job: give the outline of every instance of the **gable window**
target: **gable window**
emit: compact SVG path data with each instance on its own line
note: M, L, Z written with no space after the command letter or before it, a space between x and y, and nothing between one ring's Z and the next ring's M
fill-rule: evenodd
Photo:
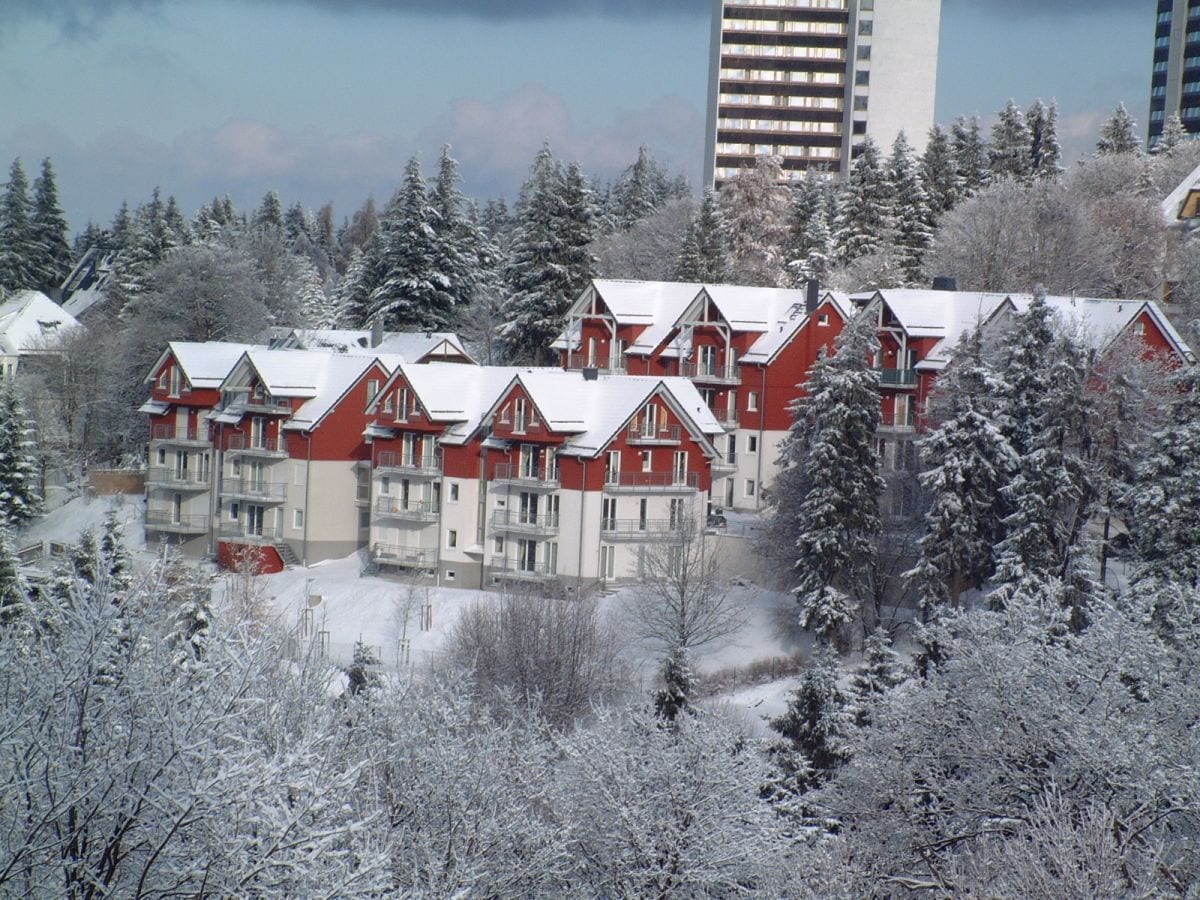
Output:
M527 404L525 399L521 398L517 398L514 402L514 414L513 431L516 433L524 433L528 424L527 419Z
M829 326L829 317L828 313L823 313L818 316L817 322L818 326Z
M398 390L398 402L396 412L396 421L407 421L409 402L409 391L407 387Z
M385 414L394 412L394 394L390 392L385 396L383 403L383 411Z
M163 390L167 389L169 367L163 369L160 373L157 383L158 388Z
M378 393L380 384L378 379L370 379L367 383L367 397L368 401L373 400Z
M605 476L605 484L614 484L618 483L620 479L621 461L621 451L608 451L607 458Z
M169 395L176 398L180 395L181 383L181 371L176 365L170 368L170 386Z

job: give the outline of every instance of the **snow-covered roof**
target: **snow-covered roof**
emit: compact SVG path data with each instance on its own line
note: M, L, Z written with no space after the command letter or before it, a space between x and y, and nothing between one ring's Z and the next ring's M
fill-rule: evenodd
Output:
M370 409L374 410L397 379L402 377L417 397L431 421L447 423L449 427L440 440L444 444L464 444L479 427L484 415L495 403L521 369L514 367L486 367L434 362L421 364L403 362L396 366L389 381L384 385ZM379 422L379 427L386 427L387 422Z
M18 292L0 306L0 351L7 355L18 355L24 352L35 352L43 349L70 330L78 326L76 319L43 293L29 289Z
M1168 227L1189 227L1196 224L1197 212L1193 210L1190 215L1185 216L1185 206L1193 191L1200 191L1200 166L1197 166L1182 180L1162 202L1160 206L1162 216Z
M938 370L945 367L962 334L991 319L1009 301L1009 295L1001 293L910 289L886 289L849 297L851 303L869 298L868 303L877 299L884 301L909 338L938 338L937 342L918 364L916 368Z
M636 355L645 355L653 352L667 335L678 318L700 292L702 285L694 283L609 279L594 279L566 315L580 315L586 312L593 291L599 296L618 324L625 325L645 324L646 328L635 340L627 352ZM578 349L579 343L578 330L570 332L564 331L552 344L553 349Z
M780 322L788 320L798 311L803 312L807 295L805 290L755 287L720 284L704 286L704 290L724 319L734 331L765 332L770 330Z
M62 307L78 319L96 304L106 299L117 253L111 250L107 251L92 247L87 250L76 265L64 280L61 286Z
M1182 358L1190 358L1193 352L1154 301L1048 295L1045 299L1047 306L1071 329L1094 350L1103 351L1128 330L1133 323L1144 313L1149 316ZM1016 311L1025 312L1033 301L1033 294L1022 293L1009 295Z
M377 363L389 374L404 361L398 356L384 354L373 356L332 353L325 354L326 358L317 375L316 395L302 404L289 418L283 427L290 430L309 430L318 426L324 418L345 396L370 368Z
M156 361L145 378L145 382L151 382L169 355L173 356L193 389L217 389L246 351L254 349L254 345L222 342L194 342L172 341Z
M380 344L372 346L372 332L367 330L327 329L293 329L283 332L282 337L276 339L275 346L281 349L330 350L343 353L398 355L408 362L423 362L430 356L459 356L472 360L457 335L452 332L384 332Z
M809 318L803 307L793 307L788 317L760 336L740 359L742 364L769 364L806 324ZM844 320L850 320L856 313L846 293L827 292L819 299L818 308L827 303L834 307Z

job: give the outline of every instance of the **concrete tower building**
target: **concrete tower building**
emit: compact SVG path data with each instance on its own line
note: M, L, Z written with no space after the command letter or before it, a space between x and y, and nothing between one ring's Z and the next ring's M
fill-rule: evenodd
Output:
M885 151L902 129L913 146L922 149L934 120L941 0L714 0L705 170L717 187L765 153L779 156L791 179L800 180L808 169L845 174L856 146L868 135Z
M1157 9L1148 136L1148 145L1153 146L1162 135L1166 119L1175 114L1179 115L1187 131L1192 134L1200 133L1200 0L1158 0Z

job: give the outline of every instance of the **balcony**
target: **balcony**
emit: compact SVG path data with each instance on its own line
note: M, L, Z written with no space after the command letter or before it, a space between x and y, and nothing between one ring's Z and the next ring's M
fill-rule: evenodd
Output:
M438 550L434 548L419 548L377 543L371 546L371 560L377 564L412 568L436 568L438 561Z
M568 355L567 370L579 370L587 368L593 368L601 372L616 374L622 374L626 372L626 363L624 358L616 359L609 359L590 357L585 354L575 353Z
M514 534L541 537L548 537L556 535L559 530L559 514L535 515L527 514L517 510L497 510L493 513L492 526L496 531Z
M146 484L151 487L168 489L178 491L200 491L207 490L210 485L210 477L200 475L194 472L188 471L182 473L174 469L159 467L152 467L147 471Z
M224 521L219 525L218 532L219 537L239 542L258 543L273 543L282 540L282 525L279 521L273 525L251 526L246 521Z
M204 534L209 531L210 518L207 514L201 515L174 515L171 510L159 509L151 509L146 512L145 525L147 530L166 533L187 534L193 535Z
M916 425L914 412L910 410L907 415L897 415L890 417L885 416L879 427L879 432L896 434L911 433L916 432Z
M895 369L884 368L875 370L880 376L880 385L884 387L905 388L914 388L917 384L917 373L915 369L908 368L904 369Z
M697 473L620 472L622 473L606 473L604 491L611 493L683 493L698 490L699 478Z
M529 467L513 464L497 465L493 484L535 489L556 490L560 487L559 474L557 467Z
M629 426L627 441L630 445L679 445L681 438L681 425L662 425L655 428L651 423L634 423Z
M725 476L735 473L737 469L736 459L719 458L711 461L710 466L713 475L718 477Z
M239 400L239 407L246 412L263 414L287 415L292 412L291 400L285 398L257 397L244 395Z
M710 410L717 421L727 431L738 429L739 419L738 410L725 408L723 409L714 409Z
M401 452L389 451L380 452L376 467L378 471L410 476L436 477L442 474L442 460L440 454L432 453L420 456L405 454Z
M206 429L200 430L194 427L181 429L173 424L159 424L151 426L151 441L183 446L207 447L211 446Z
M254 500L261 502L283 502L287 497L287 482L268 482L251 479L237 478L221 478L221 493L223 497Z
M440 505L435 501L419 501L411 500L407 501L399 497L379 497L375 505L375 515L381 518L426 523L437 522L440 512Z
M720 365L685 361L680 363L680 375L698 382L713 384L728 384L737 385L741 383L740 365Z
M601 522L601 539L610 542L652 542L681 540L683 535L683 522L666 519L659 520L623 519L606 519Z
M507 579L514 580L542 581L557 578L556 566L544 562L537 562L532 565L515 559L493 559L490 566L491 572Z
M246 455L280 458L288 456L286 439L281 436L277 437L257 437L240 434L233 434L228 437L227 441L226 452L231 454Z

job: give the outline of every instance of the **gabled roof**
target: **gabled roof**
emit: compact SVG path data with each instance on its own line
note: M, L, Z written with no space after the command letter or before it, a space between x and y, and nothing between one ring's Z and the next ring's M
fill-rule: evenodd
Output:
M396 366L391 376L367 408L368 414L375 414L387 393L393 389L397 381L402 378L416 395L423 409L431 421L445 423L449 426L442 436L442 444L464 444L478 428L485 414L509 386L520 369L516 367L488 367L432 362L423 364L403 363ZM388 423L381 422L378 426L386 428Z
M723 318L735 332L767 332L780 322L789 319L797 311L803 312L807 293L803 290L755 287L721 284L704 286L704 291L711 300Z
M1045 298L1047 306L1059 316L1065 325L1076 327L1077 335L1093 349L1102 352L1122 336L1143 313L1148 315L1181 358L1186 360L1193 358L1192 350L1154 301L1062 296L1050 295ZM1010 294L1014 308L1019 312L1027 310L1033 299L1033 294Z
M773 329L761 335L741 358L740 362L744 364L770 364L808 322L810 318L803 308L795 308L787 319L778 323ZM843 293L827 292L819 299L818 308L827 304L837 311L844 321L849 321L857 312L849 301L849 296Z
M289 430L311 430L319 426L324 419L341 401L354 386L378 363L389 376L402 361L399 357L386 355L371 356L330 353L326 355L326 361L317 374L317 394L302 404L289 418L283 427Z
M940 369L945 367L962 334L980 324L991 320L1009 301L1009 295L1000 293L903 289L885 289L852 297L851 302L867 298L864 314L881 302L886 304L905 333L910 338L936 338L937 342L917 365L919 369Z
M593 290L620 325L645 325L645 329L634 341L627 352L637 355L644 355L653 352L667 335L675 322L703 287L697 283L604 279L594 279L565 315L579 315L587 310ZM579 332L569 334L565 331L550 345L555 349L576 350L579 346Z
M1200 222L1200 209L1192 196L1194 192L1200 193L1200 166L1196 166L1172 191L1160 204L1161 213L1167 227L1193 227Z
M168 357L174 357L193 389L217 389L247 350L254 349L255 345L220 342L192 342L172 341L152 366L144 381L150 383Z
M463 346L458 336L452 332L384 332L380 344L371 346L372 332L368 330L322 329L292 329L283 331L273 342L273 348L287 349L328 350L341 353L370 354L385 354L397 356L408 362L424 362L427 357L460 356L474 362Z
M41 350L70 330L78 326L76 319L43 293L29 289L18 292L0 306L0 352L10 355Z

